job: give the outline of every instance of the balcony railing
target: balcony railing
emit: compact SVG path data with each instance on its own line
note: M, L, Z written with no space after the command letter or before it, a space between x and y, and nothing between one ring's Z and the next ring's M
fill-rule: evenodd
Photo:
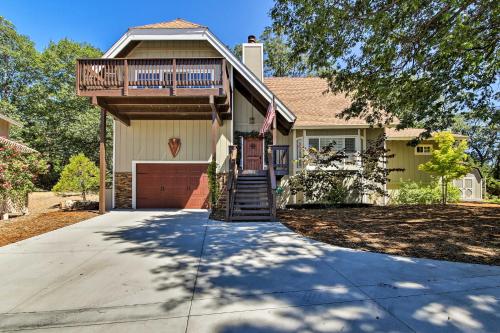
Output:
M79 95L88 96L143 95L162 95L166 93L173 95L222 95L226 93L228 78L225 60L218 58L187 58L185 59L79 59L77 65L77 91Z

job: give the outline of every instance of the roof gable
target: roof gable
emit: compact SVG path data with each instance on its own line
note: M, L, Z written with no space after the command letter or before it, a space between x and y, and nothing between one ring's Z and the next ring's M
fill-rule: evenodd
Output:
M129 30L132 29L188 29L205 28L207 27L179 18L177 18L177 19L169 21L162 22L140 26L129 28Z
M241 60L236 57L208 28L201 26L194 28L173 28L147 27L143 26L136 28L130 28L103 56L103 58L114 58L131 42L145 40L207 40L229 63L234 69L241 73L246 80L266 99L268 103L273 102L274 93L244 65ZM296 118L294 114L280 101L278 96L276 100L276 105L278 113L288 122L294 123Z

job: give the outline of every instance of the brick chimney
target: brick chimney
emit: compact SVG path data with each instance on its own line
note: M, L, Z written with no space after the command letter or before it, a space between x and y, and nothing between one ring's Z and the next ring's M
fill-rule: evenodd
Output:
M258 78L262 81L263 79L263 43L256 43L256 38L253 34L248 37L248 42L242 44L242 58L243 62L256 76Z

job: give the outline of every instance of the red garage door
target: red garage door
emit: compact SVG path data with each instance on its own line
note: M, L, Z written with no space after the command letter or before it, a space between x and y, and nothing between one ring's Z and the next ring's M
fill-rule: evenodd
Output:
M208 208L208 197L209 193L207 171L208 164L168 164L158 163L150 164L146 163L136 164L136 204L137 208Z

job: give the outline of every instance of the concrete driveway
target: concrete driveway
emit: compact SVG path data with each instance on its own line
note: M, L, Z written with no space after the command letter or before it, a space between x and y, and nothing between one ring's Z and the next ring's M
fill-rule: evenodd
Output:
M8 246L0 248L0 330L31 330L43 332L253 332L441 332L500 332L500 267L496 267L406 258L364 252L330 246L301 237L278 223L244 223L226 224L207 220L206 211L125 212L118 211Z

